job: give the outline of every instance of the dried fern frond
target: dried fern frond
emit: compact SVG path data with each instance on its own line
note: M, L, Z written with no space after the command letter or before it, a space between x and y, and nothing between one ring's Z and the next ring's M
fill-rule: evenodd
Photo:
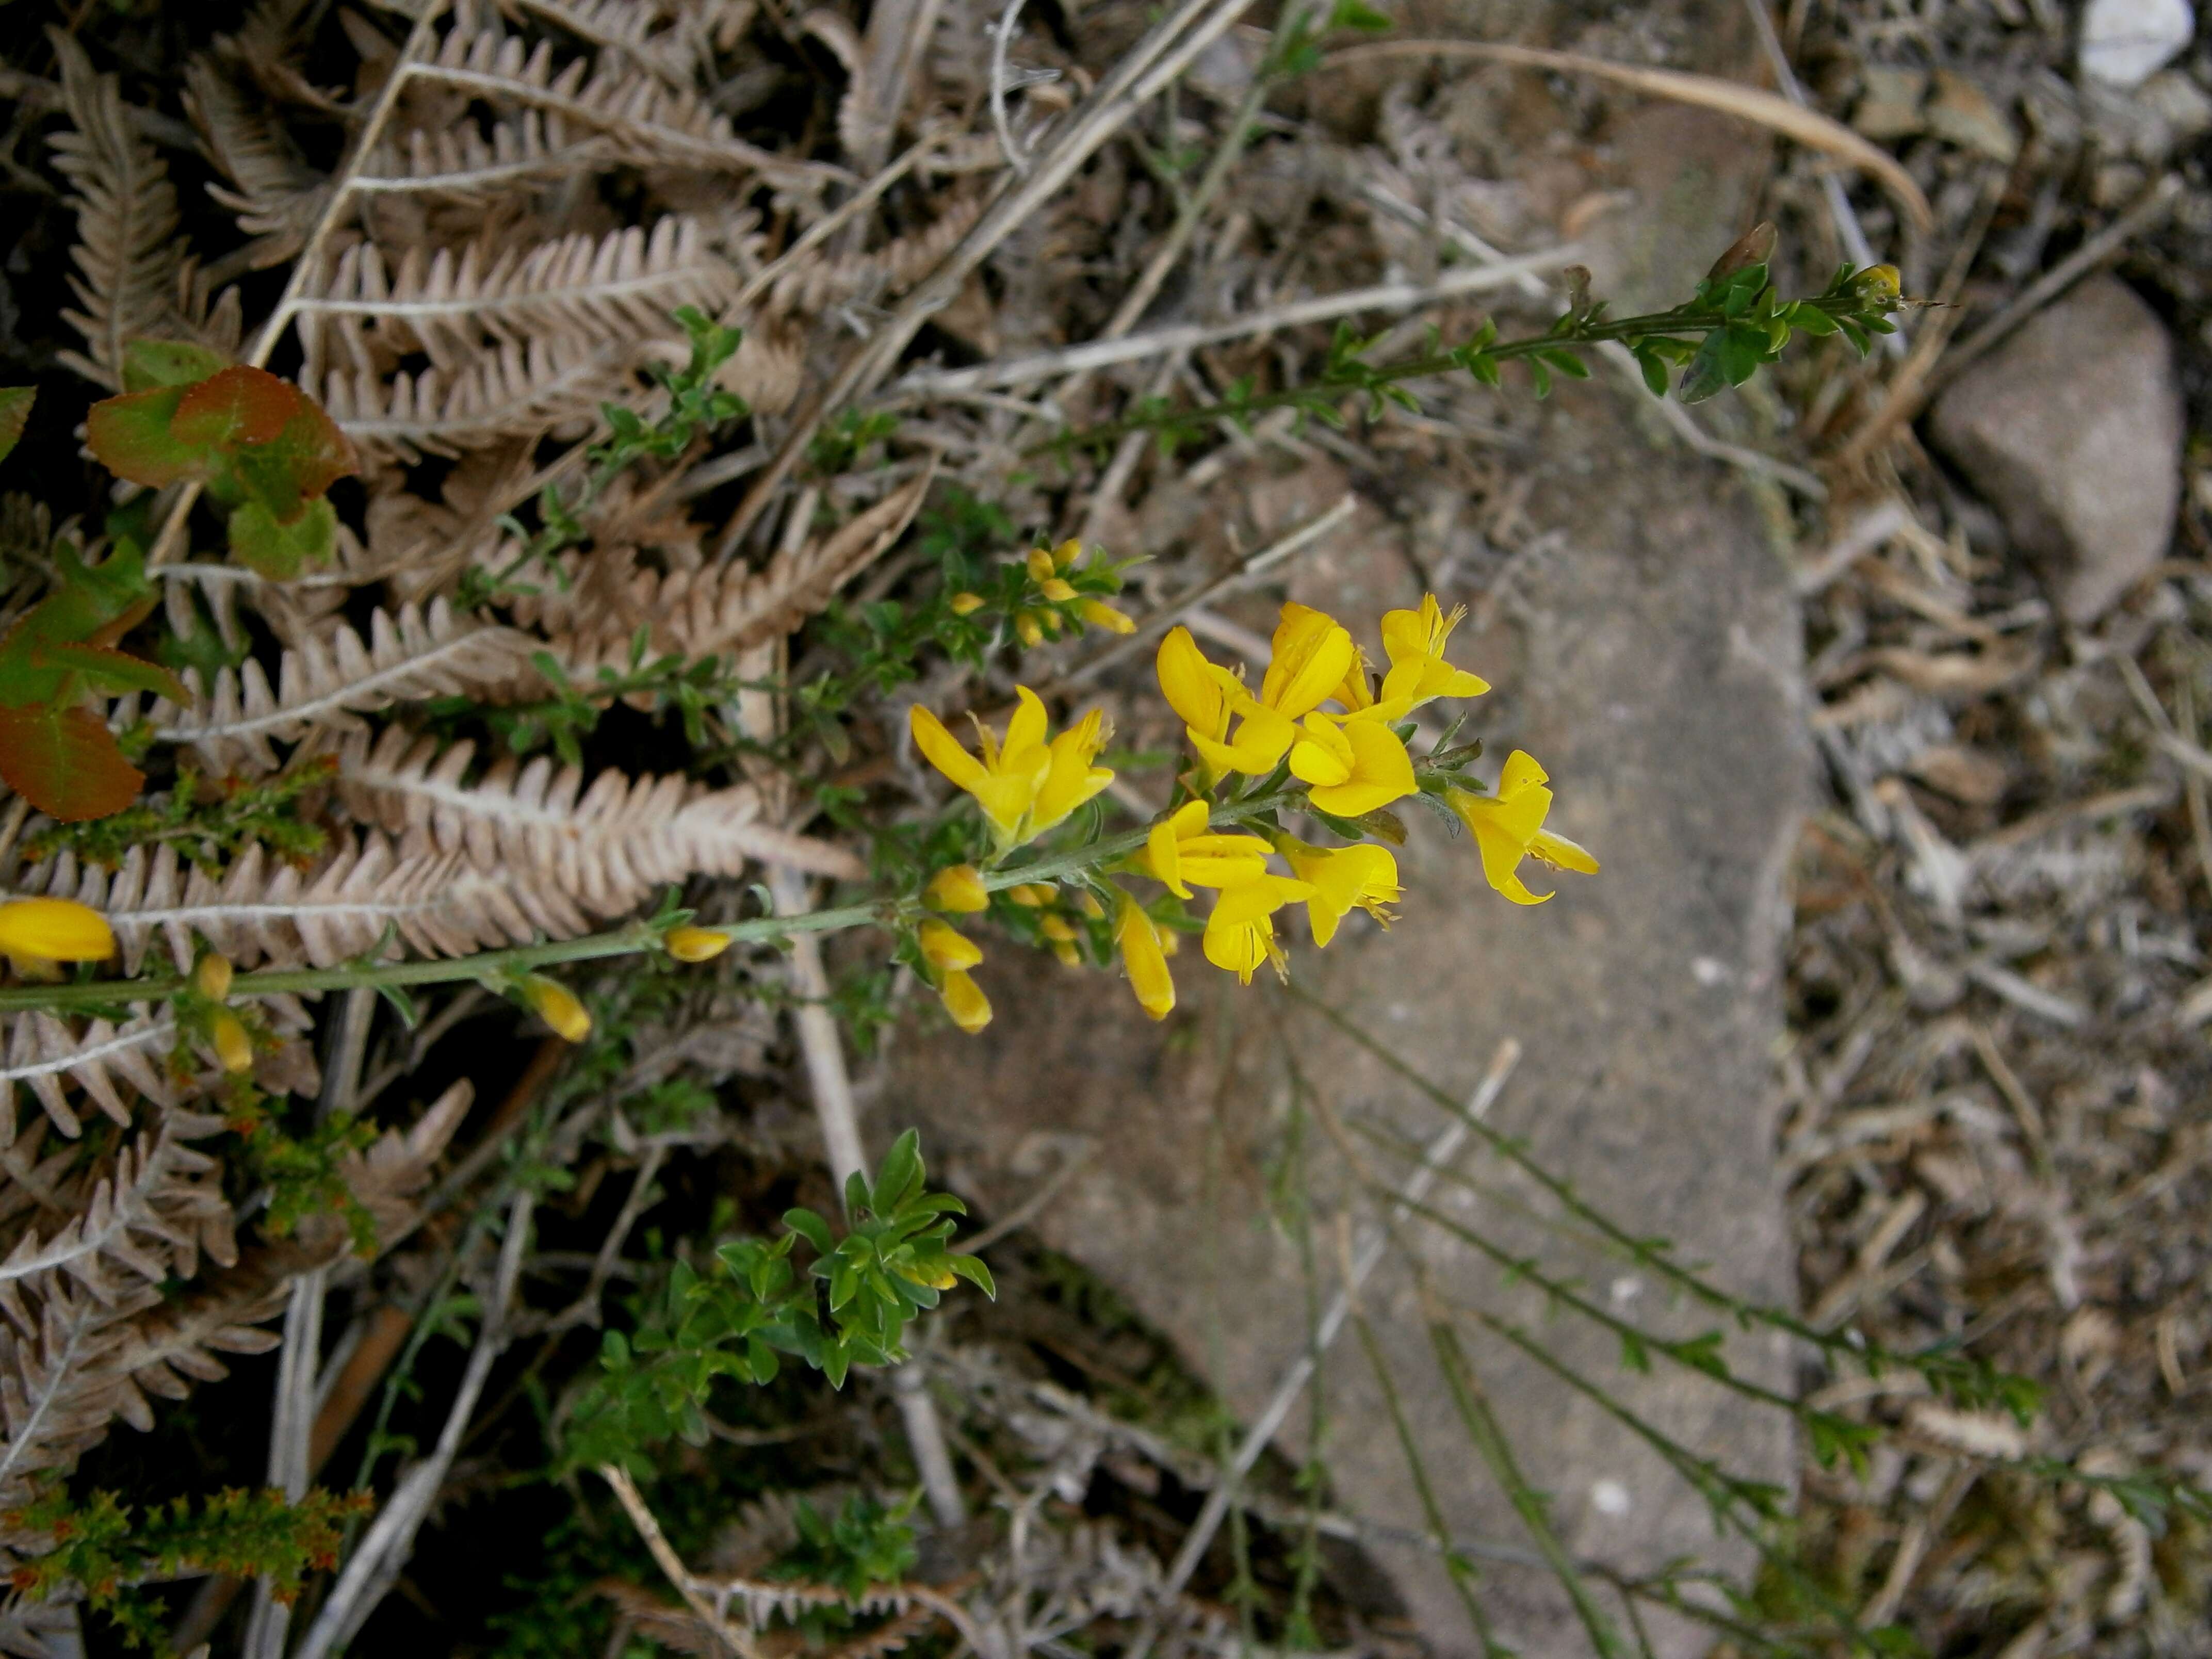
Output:
M671 166L751 173L781 189L815 193L831 183L851 183L851 176L842 168L781 156L737 138L728 121L691 92L623 64L614 53L600 58L585 82L586 60L574 59L556 71L550 41L528 49L519 38L492 28L472 31L457 27L444 39L435 58L416 70L416 78L492 101L508 101L562 117L574 126L603 132L617 143L623 160L641 166Z
M72 185L80 238L73 253L79 273L70 279L82 309L62 313L85 337L89 356L72 352L57 354L70 368L104 386L119 390L123 346L135 336L176 332L175 297L180 256L175 193L164 162L128 124L117 77L96 74L82 46L69 33L49 30L60 65L64 103L72 126L52 136L56 166Z
M118 1024L102 1018L89 1021L81 1032L73 1033L61 1018L42 1010L12 1015L8 1020L7 1062L0 1071L0 1133L13 1131L15 1087L28 1086L57 1129L71 1139L81 1133L80 1118L63 1091L64 1080L74 1082L114 1121L127 1126L132 1121L130 1108L117 1085L119 1080L137 1094L167 1109L176 1104L178 1097L159 1060L175 1036L173 1022L165 1017L135 1016Z
M728 8L712 3L671 7L634 0L498 0L501 11L514 18L535 16L594 46L622 52L676 88L689 87L709 49L714 12Z
M296 742L321 728L340 732L362 729L358 713L444 694L504 695L536 676L528 660L535 643L514 629L465 621L441 598L424 611L405 605L395 617L380 608L372 614L368 641L343 623L283 653L275 690L258 661L249 659L239 670L223 669L189 709L158 701L149 715L155 740L193 748L215 772L274 770L278 763L271 741Z
M377 245L362 241L343 250L327 281L299 303L311 385L342 349L358 368L377 369L386 361L421 350L447 373L470 365L486 340L526 342L561 335L577 343L641 341L666 335L672 312L684 304L715 310L735 296L734 269L712 249L698 220L672 214L647 229L635 225L598 237L580 233L521 249L496 250L479 240L459 251L409 246L393 270Z
M532 108L514 120L491 123L489 136L469 120L436 130L412 128L372 150L354 180L354 189L374 196L434 195L471 203L494 201L501 192L547 179L587 174L619 158L613 139L599 132L571 138L562 118Z
M332 188L327 178L307 163L283 131L242 95L229 75L203 56L185 66L184 101L210 160L229 181L230 189L210 184L209 194L234 214L242 230L255 240L242 256L249 269L264 269L296 255L323 213Z
M51 1285L28 1331L0 1325L0 1419L8 1437L0 1449L0 1508L19 1504L27 1494L30 1478L46 1470L64 1468L105 1436L108 1424L132 1400L140 1413L147 1409L125 1369L112 1364L137 1344L131 1318L161 1305L159 1284L142 1281L112 1303L59 1280Z
M463 858L436 854L402 860L390 839L374 830L345 840L309 874L250 844L220 876L183 864L171 844L133 848L113 872L78 866L68 854L26 874L23 890L70 897L105 913L117 937L125 970L136 975L158 938L180 972L193 960L195 933L243 967L260 964L330 966L375 950L389 937L425 956L450 957L529 940L535 932L567 938L588 930L589 923L563 896L471 868Z
M661 886L697 875L739 876L751 863L772 861L840 879L864 878L866 864L842 848L759 823L760 798L750 784L712 791L678 776L630 778L617 771L603 771L586 788L582 769L538 757L520 766L504 757L473 785L465 781L474 745L464 741L440 753L436 741L388 728L374 747L358 738L340 761L340 797L353 817L402 836L402 855L421 849L463 854L480 871L520 870L557 887L600 917L629 910Z
M830 535L794 552L780 552L758 573L733 565L660 573L635 568L626 590L604 612L604 622L556 639L551 649L573 671L603 664L626 664L631 635L638 625L648 626L655 649L695 658L740 649L787 635L825 605L836 591L896 542L919 509L936 472L933 465Z
M796 263L771 285L764 310L812 317L854 297L882 298L899 295L928 276L981 216L985 200L978 195L964 194L954 197L930 223L859 257L814 254Z
M568 440L582 434L598 417L599 404L624 391L635 351L623 343L596 343L557 334L521 341L503 338L453 374L428 367L416 375L402 372L387 380L371 371L332 369L317 387L327 410L359 448L410 464L425 453L451 455L514 438L548 434Z
M149 1147L143 1137L123 1148L111 1170L94 1183L81 1212L47 1237L27 1231L0 1264L0 1312L27 1334L38 1326L26 1297L47 1294L50 1279L63 1274L103 1304L113 1305L125 1297L132 1284L197 1277L202 1249L221 1266L235 1263L234 1217L221 1190L218 1160L184 1144L185 1137L204 1137L222 1130L222 1117L176 1114L168 1116Z

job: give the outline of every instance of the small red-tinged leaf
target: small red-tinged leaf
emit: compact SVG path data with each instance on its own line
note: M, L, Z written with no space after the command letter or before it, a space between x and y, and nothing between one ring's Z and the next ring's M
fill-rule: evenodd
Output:
M303 563L319 563L329 558L335 547L337 520L329 499L319 495L307 502L290 522L277 520L258 500L249 500L232 512L228 520L229 545L234 556L257 573L272 580L287 580L297 574Z
M306 401L294 385L259 368L238 364L186 387L170 420L170 436L181 444L227 452L272 442L306 405Z
M230 366L227 359L205 347L187 342L138 338L125 345L123 372L124 391L132 392L171 386L189 386L216 375Z
M88 708L37 706L0 709L0 776L38 810L63 823L107 817L130 805L137 798L144 775L129 763L105 724Z
M32 649L36 664L79 674L88 689L114 696L135 690L151 691L182 706L191 700L191 691L167 668L101 645L44 641Z
M34 387L0 387L0 459L4 459L15 446L26 428L37 394Z
M154 488L205 476L207 458L201 447L180 443L171 433L171 420L184 395L184 388L168 386L106 398L92 404L87 417L87 442L94 457L119 477Z
M288 522L297 514L301 502L321 496L337 478L359 472L358 461L349 441L319 406L301 395L297 410L272 441L240 450L236 458L235 472L247 498L258 500L276 520Z

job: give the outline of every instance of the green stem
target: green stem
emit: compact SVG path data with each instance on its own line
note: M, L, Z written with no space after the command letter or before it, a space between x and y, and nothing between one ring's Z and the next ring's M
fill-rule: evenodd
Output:
M1026 453L1034 454L1080 446L1102 447L1134 432L1199 427L1220 419L1244 420L1279 408L1312 404L1324 392L1366 392L1427 376L1469 370L1470 354L1462 350L1427 352L1395 363L1368 367L1358 378L1322 379L1318 382L1250 398L1151 414L1066 432ZM1532 336L1482 347L1477 356L1493 363L1517 361L1550 351L1582 349L1609 342L1707 335L1735 319L1716 311L1678 307L1667 311L1627 318L1577 323L1571 332ZM1847 295L1825 295L1797 301L1834 317L1856 317L1863 303Z
M390 989L469 981L492 981L560 964L639 953L659 946L669 924L640 920L603 933L478 952L465 957L388 963L353 962L325 968L262 969L237 975L230 990L232 998L319 993L357 988ZM130 980L0 988L0 1014L29 1010L87 1011L167 1000L187 988L186 976L173 972ZM799 934L896 924L904 908L897 900L880 899L792 915L761 917L726 924L696 924L739 943L772 943ZM986 890L1000 890L1028 882L1054 881L1103 866L1143 848L1149 829L1139 829L1035 861L983 873ZM1248 822L1304 798L1294 789L1222 804L1212 809L1212 823Z

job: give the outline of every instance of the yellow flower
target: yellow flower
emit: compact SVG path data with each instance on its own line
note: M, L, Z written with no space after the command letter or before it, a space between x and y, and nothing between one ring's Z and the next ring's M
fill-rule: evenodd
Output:
M1136 631L1137 624L1133 619L1115 607L1096 599L1085 601L1079 613L1089 624L1117 635L1130 635Z
M1167 885L1179 898L1189 899L1193 885L1222 888L1241 885L1263 874L1269 848L1265 841L1249 835L1209 833L1207 803L1201 799L1191 801L1154 823L1148 834L1144 861L1149 873Z
M1044 599L1054 603L1066 603L1079 598L1078 590L1063 578L1054 576L1040 584L1040 592Z
M1153 1020L1164 1019L1176 1005L1176 992L1158 929L1141 906L1126 891L1121 895L1113 934L1135 996L1144 1012Z
M1066 538L1053 550L1052 557L1054 567L1063 571L1073 565L1081 556L1083 550L1081 541L1077 538Z
M1364 909L1386 928L1396 916L1384 907L1396 902L1401 894L1394 855L1383 847L1364 843L1339 849L1322 849L1285 836L1278 843L1296 876L1315 890L1306 902L1309 921L1316 946L1325 946L1331 941L1341 920L1355 908Z
M217 1009L210 1020L210 1033L218 1060L225 1072L235 1075L250 1072L253 1065L253 1048L250 1034L238 1016L227 1009Z
M720 955L729 948L732 941L729 934L715 930L690 926L680 926L670 930L663 938L663 945L676 960L690 963L703 963Z
M932 878L923 891L924 902L933 908L953 914L972 914L988 909L990 897L975 867L967 863L945 868Z
M1402 699L1407 710L1437 697L1472 698L1490 690L1488 683L1469 672L1452 667L1443 656L1449 635L1466 615L1466 606L1459 605L1446 615L1434 594L1428 594L1417 610L1395 610L1386 613L1382 623L1382 640L1392 666L1383 681L1380 700L1386 706ZM1393 712L1388 718L1398 719L1403 710Z
M1201 944L1207 960L1249 984L1255 970L1263 963L1272 963L1279 975L1287 979L1287 962L1275 939L1272 914L1290 901L1310 898L1315 890L1308 882L1269 874L1223 890L1206 923Z
M984 597L975 592L963 591L954 595L948 602L948 607L955 616L965 617L982 607L986 603Z
M1039 924L1041 932L1047 939L1058 943L1073 944L1077 938L1075 927L1066 916L1057 914L1050 914L1042 918Z
M1285 604L1273 639L1271 661L1263 679L1259 702L1293 721L1313 710L1339 690L1358 656L1348 631L1324 613L1293 602Z
M228 998L234 980L234 967L229 959L218 952L210 951L200 957L195 964L191 976L192 988L199 994L219 1003Z
M992 1019L992 1008L988 998L966 970L956 968L945 972L939 990L947 1013L961 1030L973 1036L984 1029Z
M524 981L521 988L526 1001L556 1034L572 1044L581 1042L592 1032L592 1018L579 1000L561 983L542 975L532 975Z
M941 972L972 968L981 963L984 957L979 946L945 922L933 919L924 920L918 931L918 945L926 962Z
M1583 873L1596 873L1600 866L1595 858L1579 844L1542 830L1552 799L1546 772L1532 757L1516 749L1506 761L1495 795L1484 797L1454 788L1446 792L1447 805L1464 821L1478 845L1487 880L1495 890L1516 903L1534 906L1553 895L1532 893L1520 880L1516 868L1523 857L1533 857L1547 866Z
M1026 610L1017 612L1013 619L1016 633L1025 647L1034 648L1041 645L1046 636L1046 628L1038 613Z
M106 917L74 900L27 897L0 903L0 951L17 959L48 962L102 961L115 953L116 941Z
M975 723L982 759L971 757L932 712L917 703L909 709L909 726L917 747L933 767L977 800L1001 850L1026 840L1024 823L1054 760L1046 741L1048 718L1042 701L1026 687L1017 687L1018 707L1009 720L1003 743L978 720Z
M1049 763L1032 806L1028 834L1032 836L1052 828L1066 819L1075 810L1105 789L1115 775L1112 769L1095 767L1091 763L1112 736L1112 726L1102 711L1094 710L1050 742L1048 748Z
M1052 904L1057 896L1056 889L1049 884L1031 883L1021 884L1006 890L1007 895L1013 902L1026 908L1040 908Z
M1382 716L1378 707L1342 720L1319 714L1309 714L1288 759L1291 774L1311 786L1310 799L1315 807L1340 817L1354 817L1417 792L1414 770L1404 744Z
M1292 721L1252 697L1237 675L1205 658L1187 628L1176 627L1163 642L1156 661L1163 693L1172 708L1186 720L1187 735L1205 763L1209 784L1232 770L1261 775L1272 770L1289 748L1297 731ZM1236 739L1228 740L1232 720L1236 722Z

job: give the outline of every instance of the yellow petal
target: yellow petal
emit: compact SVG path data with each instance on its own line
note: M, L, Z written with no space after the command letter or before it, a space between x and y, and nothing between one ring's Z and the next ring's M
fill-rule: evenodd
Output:
M532 1008L556 1034L572 1044L583 1042L593 1028L591 1017L579 1000L565 987L549 978L533 974L522 983L523 996Z
M989 1024L992 1016L991 1004L979 986L964 969L954 969L945 973L939 990L948 1014L959 1029L973 1036Z
M933 712L917 703L909 709L909 727L917 748L931 764L956 786L972 793L982 787L988 777L984 767L961 745Z
M946 604L955 616L964 617L981 609L987 602L981 595L970 592L962 592L955 594Z
M1041 583L1040 592L1043 598L1054 603L1066 603L1079 598L1078 590L1064 579L1055 576Z
M672 929L664 936L663 944L672 957L679 961L695 963L710 960L726 951L733 941L729 934L720 931L689 926L682 926Z
M1243 983L1249 984L1255 969L1272 957L1273 942L1272 922L1265 917L1251 923L1220 923L1210 918L1202 937L1202 948L1206 959L1215 966L1236 974Z
M1026 565L1028 574L1032 580L1041 584L1054 579L1056 568L1055 562L1050 553L1042 549L1036 549L1027 556Z
M1002 744L1000 763L1001 769L1013 773L1042 764L1037 757L1045 751L1049 720L1042 700L1029 687L1016 686L1017 708L1011 719Z
M1134 620L1116 608L1100 601L1093 599L1085 602L1081 608L1081 616L1091 625L1118 635L1130 635L1135 632L1137 625Z
M1176 1006L1176 990L1156 926L1132 896L1125 892L1121 896L1115 926L1115 938L1133 992L1143 1011L1154 1020L1163 1019Z
M117 942L103 915L74 901L52 898L25 898L0 903L0 951L16 957L56 962L100 961L114 954Z
M1057 568L1064 570L1074 564L1082 555L1082 544L1079 538L1067 538L1053 550L1053 562Z
M1194 729L1186 731L1194 747L1215 772L1236 771L1260 776L1271 772L1293 745L1298 729L1292 720L1273 710L1247 700L1242 704L1234 741L1224 743L1212 742Z
M1531 786L1542 785L1548 781L1548 775L1541 766L1526 751L1516 750L1510 756L1502 770L1497 793L1501 799L1509 799Z
M1060 823L1073 811L1103 790L1115 777L1112 769L1091 767L1091 761L1110 738L1112 730L1101 711L1094 710L1075 726L1061 733L1049 744L1048 772L1036 793L1032 809L1033 832L1041 832Z
M1263 681L1260 700L1266 706L1293 720L1312 710L1338 690L1352 665L1354 647L1348 631L1326 614L1294 603L1285 603L1273 641L1273 656Z
M1208 809L1204 800L1192 800L1152 824L1146 836L1146 862L1150 873L1181 898L1188 899L1192 895L1180 872L1182 840L1201 830L1208 820Z
M1194 738L1203 737L1218 741L1225 735L1230 719L1230 705L1217 668L1202 654L1188 627L1176 626L1164 638L1156 659L1156 668L1164 698L1190 729Z
M980 964L984 956L979 946L945 922L930 918L921 923L917 934L919 946L924 959L939 970L964 969Z
M1528 849L1530 855L1550 866L1580 873L1595 874L1600 867L1595 857L1575 842L1544 830L1540 830L1532 837Z
M1345 817L1354 817L1416 793L1418 787L1410 756L1393 730L1378 720L1362 719L1346 722L1341 729L1353 752L1349 777L1341 782L1312 788L1310 798L1319 809Z
M1291 748L1288 760L1292 775L1309 784L1321 786L1342 784L1352 775L1355 755L1351 739L1334 723L1320 714L1309 714L1304 722L1302 735Z

